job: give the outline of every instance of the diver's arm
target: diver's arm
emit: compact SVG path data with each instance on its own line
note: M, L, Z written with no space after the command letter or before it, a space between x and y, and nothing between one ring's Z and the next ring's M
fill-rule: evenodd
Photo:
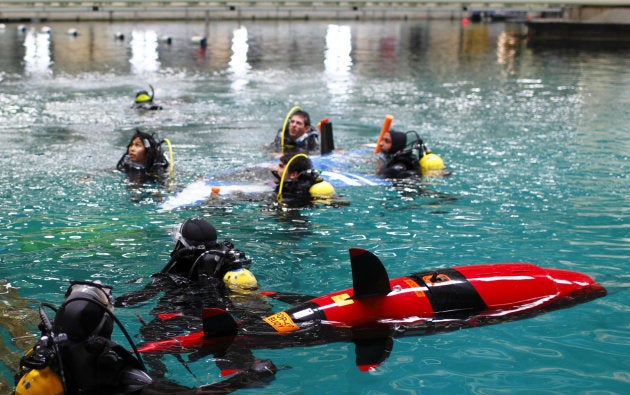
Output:
M238 390L250 387L254 387L259 388L273 380L277 369L271 360L256 360L247 370L243 370L236 373L226 380L193 388L186 387L167 380L156 380L142 389L138 394L141 395L150 395L173 394L183 395L206 394L228 394Z
M379 171L379 175L386 178L399 178L407 171L407 167L402 163L396 163L390 164L383 168Z
M202 386L195 389L195 394L228 394L240 389L255 387L259 388L273 380L277 369L271 360L266 359L264 360L257 360L246 370L240 371L223 381Z
M153 277L152 281L148 284L143 289L124 294L116 298L115 297L114 307L119 307L132 306L144 302L153 298L157 295L162 291L164 286L164 282L158 277Z

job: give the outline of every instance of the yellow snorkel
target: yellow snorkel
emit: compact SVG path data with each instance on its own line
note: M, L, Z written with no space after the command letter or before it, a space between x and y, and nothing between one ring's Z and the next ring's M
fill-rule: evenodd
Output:
M284 153L285 137L286 130L291 116L295 111L301 110L301 106L294 106L294 107L290 109L286 116L282 127L281 136L281 153Z
M295 155L288 161L283 170L279 184L279 187L277 195L277 199L278 203L282 203L282 190L284 183L285 178L289 168L294 159L295 159L299 157L303 157L307 158L309 157L305 154L301 153Z
M169 139L164 137L163 141L167 143L169 154L169 190L172 185L173 185L174 177L174 163L172 145Z

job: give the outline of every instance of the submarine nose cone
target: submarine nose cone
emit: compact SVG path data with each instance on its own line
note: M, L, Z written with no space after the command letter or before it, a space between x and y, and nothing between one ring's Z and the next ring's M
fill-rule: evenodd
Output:
M558 289L560 297L565 297L582 301L592 300L606 295L607 293L606 289L601 285L593 280L590 276L582 273L567 270L555 269L546 269L549 275L555 283Z

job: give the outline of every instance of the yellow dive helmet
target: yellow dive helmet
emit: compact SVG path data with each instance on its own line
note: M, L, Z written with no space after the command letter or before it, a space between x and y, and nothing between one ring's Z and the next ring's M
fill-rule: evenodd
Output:
M321 181L314 184L310 187L309 192L312 198L319 199L326 199L331 198L335 194L335 190L333 186L329 182L325 181Z
M223 280L224 284L232 291L243 291L254 290L258 288L258 284L256 279L253 273L247 269L242 268L231 271L229 271L224 275Z
M22 376L15 389L15 395L62 395L64 392L61 380L57 374L49 367L40 370L36 369L32 369Z
M444 162L439 155L429 152L422 156L419 162L421 168L421 172L423 176L436 176L441 175L444 168Z

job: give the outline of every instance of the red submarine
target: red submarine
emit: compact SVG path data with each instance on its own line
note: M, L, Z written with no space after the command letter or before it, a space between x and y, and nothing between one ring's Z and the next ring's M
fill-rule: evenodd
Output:
M500 263L460 266L419 272L390 280L381 260L370 251L353 247L349 251L352 271L353 287L317 297L273 292L261 292L266 296L294 304L292 308L264 317L251 317L238 322L227 311L217 308L206 308L202 310L203 331L138 345L138 351L145 353L174 353L195 352L203 355L220 353L230 346L248 349L272 349L284 347L297 347L341 341L354 342L357 367L363 371L374 368L386 360L392 350L394 337L426 335L520 319L586 302L606 295L606 289L585 274L566 270L543 268L530 263Z

